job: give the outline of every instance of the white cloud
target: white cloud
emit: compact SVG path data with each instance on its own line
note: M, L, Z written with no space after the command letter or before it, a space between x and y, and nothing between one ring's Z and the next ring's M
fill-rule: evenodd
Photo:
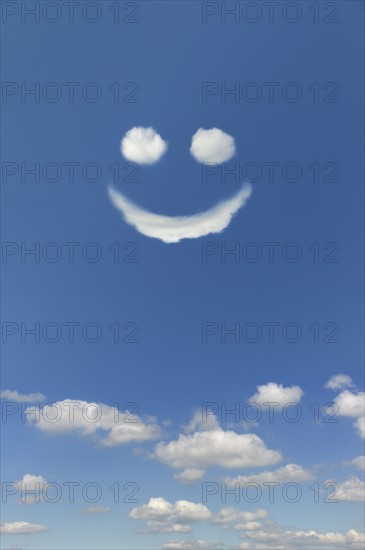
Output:
M362 502L365 500L365 483L355 476L352 476L351 478L341 483L337 484L337 490L327 499L335 501L337 500L341 501ZM334 480L329 480L332 482Z
M247 511L241 511L231 507L220 509L220 511L215 515L213 522L218 525L225 529L232 527L232 524L236 524L234 528L240 530L245 529L250 530L257 529L261 527L261 523L256 520L259 520L268 517L268 512L263 509L259 509L253 512Z
M192 468L188 468L177 474L174 474L174 478L181 482L182 483L186 484L195 482L203 478L206 472L206 470L202 469Z
M258 474L249 475L245 476L227 477L224 480L227 486L234 487L237 482L242 486L248 483L255 483L259 484L276 482L277 483L282 483L308 481L314 479L313 473L296 464L292 464L292 463L278 469L271 471L264 471Z
M38 419L34 414L33 409L28 410L27 420L40 430L52 434L72 433L77 432L84 436L96 437L98 442L105 446L111 446L157 439L162 435L160 427L153 418L143 419L135 414L120 411L116 408L104 404L66 399L41 408ZM105 437L100 437L100 433L106 433ZM57 422L51 419L58 419Z
M133 508L129 515L130 518L136 520L143 520L147 521L147 528L152 532L168 533L175 532L191 532L190 523L205 521L211 518L212 514L206 506L200 503L195 503L185 500L181 500L171 503L161 497L149 499L148 504L138 507Z
M110 508L107 506L97 506L95 507L89 507L85 509L84 509L82 513L87 515L100 514L108 513L110 512Z
M336 390L340 389L341 390L347 387L353 387L354 385L350 376L341 373L336 375L331 376L324 386L324 387L332 390Z
M244 542L241 548L260 549L260 550L272 548L276 550L290 550L300 548L306 548L311 549L321 547L331 549L336 548L362 549L364 542L364 534L352 529L348 530L347 533L332 532L320 533L314 530L309 531L285 529L274 526L270 526L262 530L246 531L242 538L251 539L255 544L252 546Z
M43 500L42 495L42 491L48 482L40 475L25 474L22 479L14 483L14 488L19 492L20 496L20 503L25 504L31 504L39 502Z
M33 534L45 531L48 529L44 525L38 524L34 524L22 521L16 521L18 522L5 523L1 523L0 528L0 533L7 535L29 534Z
M278 384L274 382L271 382L264 385L257 386L257 392L248 400L260 405L264 405L264 403L277 403L280 408L290 403L299 403L303 394L303 390L298 386L289 386L285 387L281 384Z
M163 550L220 550L226 546L221 542L210 541L204 540L171 540L166 542L162 546Z
M354 425L357 430L360 437L365 438L365 392L352 392L348 390L344 390L334 398L334 402L338 407L337 415L342 416L356 418Z
M348 466L353 465L359 469L364 471L365 469L365 455L361 455L359 456L358 456L349 461L344 461L344 465Z
M163 550L221 550L226 546L222 543L214 541L192 540L183 541L181 540L176 540L172 541L168 541L162 545Z
M234 138L216 127L208 130L201 128L193 135L190 151L193 157L200 163L221 163L230 159L235 153L235 143Z
M142 164L152 164L157 162L167 150L167 144L153 128L138 127L134 127L126 133L121 142L121 153L127 160Z
M253 434L239 434L230 430L226 431L213 422L211 429L203 431L198 430L191 434L180 434L177 440L173 440L168 443L160 442L155 447L155 458L175 469L196 468L200 469L215 465L224 468L237 468L258 467L277 463L282 459L279 452L268 449L262 439Z
M213 233L219 233L225 229L230 223L233 217L241 207L245 205L246 201L250 197L252 188L249 184L245 184L238 193L231 198L221 202L212 208L204 212L189 216L177 216L173 217L156 214L148 211L134 204L118 191L111 187L108 190L110 199L116 208L122 212L124 220L130 225L134 227L142 234L148 237L159 239L166 243L179 243L182 239L197 238Z
M6 399L10 401L23 402L39 402L44 401L45 397L42 393L38 392L29 394L22 394L15 390L11 390L8 389L0 391L0 397Z

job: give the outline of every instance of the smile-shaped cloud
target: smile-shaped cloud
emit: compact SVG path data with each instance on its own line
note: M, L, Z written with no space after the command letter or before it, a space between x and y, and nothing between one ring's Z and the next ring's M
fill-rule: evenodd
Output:
M231 198L219 203L214 207L204 212L189 216L181 216L171 217L152 213L134 204L118 191L111 187L109 189L109 195L115 207L121 211L126 222L134 227L145 236L159 239L166 243L176 243L183 239L192 238L198 238L213 233L218 233L222 231L227 227L238 210L244 205L251 194L252 189L249 184L245 184L238 193Z
M221 202L207 211L190 216L179 216L171 217L152 213L136 205L115 189L110 186L109 191L109 196L115 207L122 212L124 220L146 236L159 239L166 243L177 243L183 239L196 238L223 231L229 224L236 213L245 203L251 194L251 186L246 183L236 195L227 200ZM167 150L167 142L151 127L134 127L126 133L121 142L121 153L128 160L142 164L155 164ZM190 151L193 157L202 164L221 163L231 158L235 153L235 143L234 138L216 127L208 130L201 128L193 135Z

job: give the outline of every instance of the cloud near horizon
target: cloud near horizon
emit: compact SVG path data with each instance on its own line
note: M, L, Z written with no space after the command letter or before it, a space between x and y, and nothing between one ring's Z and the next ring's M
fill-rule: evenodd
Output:
M252 191L251 185L245 184L238 193L229 199L222 201L210 209L203 212L189 216L168 216L156 214L148 211L136 205L111 186L108 190L110 199L115 207L121 212L126 223L133 226L138 231L145 236L158 239L166 243L177 243L184 239L192 239L201 237L213 233L220 233L229 225L233 217L240 208L244 206Z

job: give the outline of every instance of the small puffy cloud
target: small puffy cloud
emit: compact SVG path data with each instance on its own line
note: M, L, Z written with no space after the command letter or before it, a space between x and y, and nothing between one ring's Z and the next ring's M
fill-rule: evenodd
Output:
M110 512L110 508L107 506L96 506L94 507L89 507L85 509L84 509L82 513L88 515L93 515L109 513Z
M259 549L292 550L306 548L310 550L314 548L326 548L330 550L337 548L341 550L344 548L353 549L363 549L364 539L364 534L352 529L348 530L347 533L332 532L320 533L314 530L296 530L286 529L274 526L269 526L261 530L246 531L242 537L251 540L255 544L252 546L245 542L246 546L241 545L241 548L254 549Z
M212 514L206 506L200 503L195 503L185 500L181 500L171 503L161 497L149 499L148 504L138 507L133 508L129 515L130 518L136 520L143 520L147 521L147 526L150 532L158 533L187 532L191 531L190 523L205 521L211 518Z
M268 512L263 509L259 509L253 512L247 511L241 511L231 507L220 509L220 511L215 515L213 522L225 529L232 527L232 524L236 524L234 527L239 530L252 530L260 528L262 525L258 520L268 517Z
M336 415L341 416L356 418L354 425L360 437L365 438L365 392L352 392L348 390L344 390L333 399L338 408Z
M215 422L211 419L211 428L203 431L198 429L192 433L179 435L178 439L167 443L161 442L156 445L154 455L158 460L174 469L184 469L193 468L202 469L212 466L218 466L229 469L240 468L257 467L275 464L281 460L281 454L277 451L268 449L263 440L254 434L239 434L230 430L224 430Z
M193 135L190 151L192 155L198 162L207 164L210 163L221 163L230 159L235 153L235 143L234 138L216 127L208 130L201 128Z
M14 487L20 495L20 503L25 504L31 504L39 502L43 499L42 496L42 491L48 483L43 476L39 475L25 474L21 480L17 481L13 484Z
M142 234L148 237L158 239L165 243L177 243L184 239L194 239L214 233L219 233L226 229L239 209L245 205L252 192L252 188L249 184L245 184L234 196L226 200L222 201L215 206L203 212L188 216L167 216L153 213L138 206L125 197L124 195L112 187L109 187L108 191L110 199L115 207L121 212L126 223L132 226Z
M11 390L7 389L0 391L0 398L6 399L10 401L23 402L40 402L45 400L45 396L39 392L27 394L22 394L15 390Z
M205 476L206 470L202 469L194 468L188 468L174 475L174 478L180 482L186 484L193 483L200 480Z
M105 446L112 446L158 439L161 434L161 428L152 417L143 419L135 414L119 411L117 408L98 403L67 399L44 406L37 417L32 409L26 409L27 421L33 424L37 429L52 434L79 433L84 436L95 437L98 442Z
M354 386L353 382L350 376L341 373L341 374L334 375L328 380L324 386L325 388L333 390L340 390Z
M355 476L352 476L351 478L341 483L337 484L337 490L330 495L327 499L335 501L337 500L341 501L362 502L365 500L365 483ZM332 482L334 480L329 480Z
M167 144L155 130L151 127L147 128L143 127L134 127L126 133L121 142L121 153L127 160L141 164L152 164L157 162L167 150Z
M16 521L18 522L4 523L0 523L0 533L4 535L34 534L41 532L47 531L47 527L43 525L39 524L34 524L22 521Z
M181 540L175 540L169 541L162 545L163 550L222 550L226 546L222 543L214 541L192 540L183 541Z
M271 471L264 471L258 474L249 475L245 476L227 477L224 480L227 486L231 487L235 487L236 483L238 483L242 486L249 483L255 483L259 484L276 482L277 483L300 482L305 481L309 481L314 479L312 472L303 468L299 465L292 463L278 469Z
M344 465L349 466L353 465L357 468L361 470L365 471L365 455L360 455L348 461L344 461Z
M303 394L303 390L298 386L289 386L285 387L281 384L278 384L274 382L270 382L266 384L257 386L257 392L248 400L260 405L264 405L264 403L277 403L281 408L290 403L299 403Z

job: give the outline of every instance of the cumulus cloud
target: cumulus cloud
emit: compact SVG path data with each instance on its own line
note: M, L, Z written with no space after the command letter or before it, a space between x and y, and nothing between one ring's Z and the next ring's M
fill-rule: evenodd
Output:
M193 135L190 151L192 155L198 162L207 164L210 163L221 163L230 159L235 153L235 143L234 138L216 127L208 130L201 128Z
M249 483L255 483L259 484L276 482L277 483L300 482L305 481L309 481L314 479L312 472L303 468L299 465L290 463L285 466L272 471L264 471L258 474L249 475L245 476L227 477L224 480L228 487L235 487L236 483L238 483L242 486Z
M161 442L156 445L154 455L158 460L174 469L196 468L200 469L215 465L226 469L257 467L275 464L281 460L281 454L277 451L268 449L262 439L253 434L239 434L230 430L225 431L214 421L209 429L202 430L198 429L192 433L179 435L178 439L167 443Z
M204 212L189 216L178 216L172 217L152 213L136 205L115 189L111 187L108 189L110 199L116 208L121 212L126 223L134 227L142 234L148 237L155 238L167 243L177 243L184 239L198 238L213 233L218 233L224 230L230 223L233 217L241 207L245 205L246 201L250 197L252 188L249 184L245 184L239 192L229 199L222 201L212 208Z
M314 530L307 531L286 529L274 526L270 526L262 530L246 531L243 538L252 539L253 545L243 543L239 548L246 549L259 549L292 550L299 548L306 548L310 549L317 548L327 548L332 550L336 548L362 549L364 542L364 534L352 529L348 530L347 533L332 532L320 533Z
M38 533L40 532L47 531L47 527L41 524L34 524L22 521L16 521L18 522L4 523L0 523L0 533L7 535L32 534Z
M362 502L365 500L365 483L355 476L352 476L351 478L341 483L337 484L337 490L330 495L327 500L333 500L334 502L337 500L341 501ZM332 482L334 480L329 480Z
M0 397L4 399L8 399L9 401L24 402L40 402L44 400L45 396L39 392L27 394L22 394L15 390L11 390L8 389L0 391Z
M220 510L215 516L213 522L225 529L232 527L232 524L236 524L234 529L241 530L252 530L260 528L262 525L258 520L268 517L268 512L263 509L259 509L253 512L247 511L241 511L231 507L227 507Z
M303 394L303 390L298 386L289 386L285 387L281 384L278 384L274 382L271 382L264 385L257 386L257 392L248 401L263 405L266 403L276 403L280 408L290 403L299 403Z
M356 418L354 425L360 437L365 438L365 392L352 392L348 390L344 390L333 399L338 408L336 415L340 416Z
M121 153L127 160L142 164L152 164L157 162L167 150L167 144L153 128L138 127L134 127L126 133L121 142Z
M350 376L341 373L336 375L331 376L324 386L325 388L333 390L341 390L346 388L347 387L353 387L354 385L352 380Z
M172 541L168 541L162 545L163 550L222 550L226 546L222 543L214 541L194 540L190 540L185 541L181 540L174 540Z
M143 520L147 521L147 526L150 532L170 533L173 532L191 532L190 523L205 521L211 518L212 514L206 506L200 503L195 503L184 500L179 500L174 503L169 502L161 497L149 499L148 504L138 507L133 508L129 515L130 518L136 520Z
M20 503L25 504L31 504L39 502L43 499L42 495L42 491L48 483L43 476L39 475L25 474L21 480L16 481L13 485L15 490L17 490L21 496Z
M89 507L85 509L84 509L82 513L88 515L101 514L108 513L110 512L110 508L107 506L96 506L94 507Z
M95 437L98 442L105 446L112 446L158 439L161 435L161 429L154 418L142 418L127 411L120 412L117 408L98 403L66 399L44 406L37 417L32 409L26 409L27 421L33 424L37 429L50 434L60 434L77 432L84 436ZM104 437L99 434L106 434Z
M206 472L206 470L202 469L192 468L188 468L177 474L174 474L174 479L178 480L180 482L186 484L193 483L203 478Z

